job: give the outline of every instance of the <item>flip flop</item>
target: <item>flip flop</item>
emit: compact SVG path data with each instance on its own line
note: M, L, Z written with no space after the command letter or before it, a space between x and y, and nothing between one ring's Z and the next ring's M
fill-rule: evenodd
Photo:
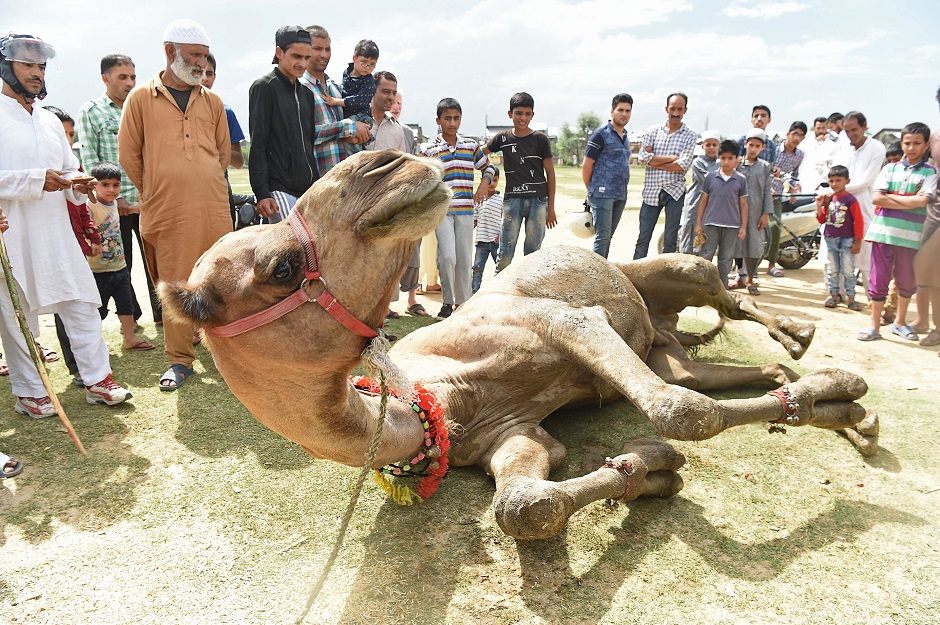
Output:
M161 378L158 384L161 391L171 392L175 391L185 384L189 377L194 374L194 370L181 364L172 364ZM164 385L162 382L173 382L174 386Z
M918 335L910 325L905 325L899 327L892 323L889 327L892 333L910 341L918 341L919 339Z
M423 317L430 317L430 314L426 310L420 303L417 303L407 308L407 313L414 316Z
M877 340L882 338L882 335L875 329L871 329L862 331L857 334L857 339L861 341L872 341Z
M53 350L47 349L37 343L37 346L40 352L42 360L47 363L57 362L60 358L59 354Z
M3 356L0 352L0 376L9 376L10 372L8 365L2 360Z
M145 340L141 340L139 343L131 347L123 347L124 351L149 351L154 349L155 345Z
M386 315L386 319L398 319L402 316L397 312L390 309Z
M22 472L23 464L17 458L8 456L0 452L0 479L12 478Z
M940 345L940 329L935 328L928 333L925 337L921 339L919 343L921 346L930 347Z
M777 267L773 267L767 271L767 274L775 278L779 278L784 277L784 272Z

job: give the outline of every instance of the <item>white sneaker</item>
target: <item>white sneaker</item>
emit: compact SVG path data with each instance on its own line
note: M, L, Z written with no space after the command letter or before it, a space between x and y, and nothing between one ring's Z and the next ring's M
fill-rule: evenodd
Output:
M122 387L113 381L110 373L104 380L89 386L85 386L86 396L86 401L90 404L94 404L103 403L109 405L114 405L122 403L126 401L132 397L132 393L128 390Z
M15 411L20 414L26 415L35 419L40 419L55 416L57 412L50 398L47 396L41 398L25 397L17 397L15 405Z

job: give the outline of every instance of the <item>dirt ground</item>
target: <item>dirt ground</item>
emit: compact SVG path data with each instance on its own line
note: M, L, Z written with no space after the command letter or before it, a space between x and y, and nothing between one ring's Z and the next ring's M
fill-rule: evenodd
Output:
M868 312L852 312L841 306L835 309L824 309L823 302L827 295L822 259L815 259L800 270L786 271L783 279L766 276L766 262L761 264L759 279L760 296L755 298L761 309L814 323L817 329L812 346L799 362L799 366L808 370L836 367L857 373L873 384L898 389L940 390L938 347L927 348L893 335L886 328L882 329L883 340L867 343L855 339L857 332L870 327ZM569 215L582 210L580 203L572 198L559 196L556 209L560 225L548 231L543 246L568 244L591 249L593 239L581 239L573 234L567 224ZM611 243L610 261L628 262L632 257L638 232L638 212L628 210L624 215ZM767 348L770 358L785 364L792 364L783 350L769 338L761 326L747 322L729 322L727 327L753 338L758 344ZM435 294L418 298L433 315L441 307L441 295ZM684 312L682 316L712 321L718 318L711 311L691 309ZM653 250L664 228L660 223L653 235ZM403 299L392 307L404 314L405 306ZM484 280L492 275L493 265L490 261ZM914 321L913 302L907 323ZM858 300L864 303L868 299L860 290ZM516 253L521 253L521 240Z

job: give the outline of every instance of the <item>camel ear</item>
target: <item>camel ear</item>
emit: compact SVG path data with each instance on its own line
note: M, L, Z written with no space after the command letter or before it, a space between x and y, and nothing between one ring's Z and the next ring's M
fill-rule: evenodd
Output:
M164 314L177 321L183 321L197 325L217 325L217 313L222 307L221 299L214 289L205 287L193 289L185 282L160 282L157 287Z

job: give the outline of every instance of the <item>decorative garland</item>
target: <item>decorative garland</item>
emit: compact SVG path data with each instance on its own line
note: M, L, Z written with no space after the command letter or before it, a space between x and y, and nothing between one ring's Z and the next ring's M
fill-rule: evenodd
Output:
M391 464L375 470L375 481L397 504L408 506L422 502L430 497L436 492L448 470L448 453L450 445L447 428L444 419L444 409L429 391L416 384L410 401L412 408L421 420L424 432L424 443L418 454L410 460ZM381 393L380 385L369 377L357 376L350 379L356 389L376 396ZM400 477L423 476L415 489L392 481L389 476ZM391 395L402 401L409 401L392 392Z

